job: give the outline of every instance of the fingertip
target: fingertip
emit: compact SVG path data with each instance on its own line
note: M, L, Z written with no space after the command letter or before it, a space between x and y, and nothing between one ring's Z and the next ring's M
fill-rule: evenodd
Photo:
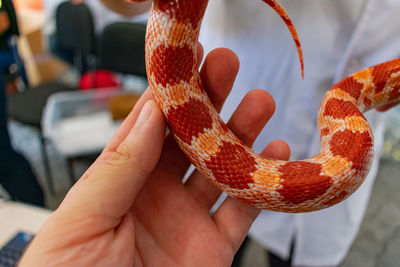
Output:
M225 100L232 88L237 74L239 70L239 65L240 65L238 57L231 50L224 48L218 48L211 51L206 57L203 64L200 74L201 78L209 96L217 110L220 110Z
M151 170L155 165L161 153L163 143L165 135L165 121L161 110L154 100L150 99L144 104L135 124L124 141L119 146L114 154L110 159L112 165L127 165L123 163L133 166L137 166L138 169ZM131 161L136 159L140 159L141 163ZM122 162L122 164L118 164L118 162Z
M149 100L145 102L138 116L134 126L131 130L130 135L134 133L140 128L143 129L151 128L155 127L160 128L164 127L164 123L163 116L162 112L157 104L153 99L149 99ZM148 127L143 127L143 126L147 126Z
M197 44L197 59L200 66L201 61L202 62L204 55L204 49L201 43L199 41Z
M164 116L162 111L159 106L156 102L155 100L151 99L149 100L148 101L148 105L149 105L151 109L153 114L154 114L154 119L159 120L161 120L164 125Z
M228 66L233 76L236 76L239 70L240 65L240 61L238 57L231 49L225 48L216 48L209 53L207 57L209 57L210 60L214 60L220 64L227 66Z
M248 145L251 146L256 138L273 115L275 108L275 102L270 94L262 90L256 89L258 90L253 90L246 94L237 108L233 114L228 124L229 128L244 142Z
M266 157L272 158L280 160L289 160L291 152L289 145L284 141L282 140L275 140L271 142L264 148L264 149L261 154L262 155Z
M270 95L267 91L260 89L254 89L249 92L246 96L247 97L252 101L254 102L254 107L259 107L262 109L262 113L269 118L272 117L276 109L276 104L274 99L271 94Z

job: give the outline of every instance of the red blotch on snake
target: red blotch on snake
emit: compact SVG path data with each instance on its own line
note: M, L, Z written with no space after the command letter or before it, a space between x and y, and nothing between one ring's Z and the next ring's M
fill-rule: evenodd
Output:
M377 65L372 68L372 73L373 81L376 87L376 93L382 92L385 87L388 80L392 74L397 72L400 71L400 67L399 67L395 65L395 67L390 67L391 62L387 62L389 63L385 63Z
M281 195L285 201L294 204L298 204L306 201L315 199L323 194L331 187L332 181L331 177L327 176L321 174L322 168L320 164L301 161L289 162L282 166L278 171L282 173L281 178L282 180L280 184L282 188L277 190Z
M320 132L321 137L329 135L330 131L329 128L322 128Z
M369 153L372 148L373 142L371 137L368 132L354 132L350 130L343 130L345 131L340 131L334 134L330 142L330 150L334 156L340 156L348 160L353 163L352 168L358 171L363 170L367 170L366 166L368 165L371 156Z
M183 0L177 0L173 1L169 0L156 0L154 5L156 8L170 17L177 20L177 22L185 22L187 19L191 23L194 28L196 28L201 20L204 12L206 8L208 1L202 0L191 1Z
M167 114L167 118L172 131L184 142L188 144L191 144L193 137L197 138L201 134L207 129L212 128L212 118L209 113L208 108L202 101L195 99L191 98L184 104L177 107L171 107Z
M338 88L348 93L357 100L360 97L361 93L362 88L363 90L363 85L364 84L360 83L352 77L351 76L339 82L333 86L330 90L334 90Z
M165 87L168 85L173 85L182 81L189 82L193 75L192 71L192 67L194 63L194 56L193 51L190 47L186 46L180 47L167 47L164 45L160 45L155 48L152 55L151 60L150 74L154 75L156 82L161 85Z
M363 116L361 112L358 109L352 102L334 98L332 98L327 101L324 112L324 116L330 116L335 119L344 119L349 116Z
M366 107L370 107L372 103L372 100L365 96L363 99L363 102Z
M256 162L253 156L247 152L244 148L236 144L224 141L222 145L220 146L219 151L208 160L205 161L206 166L213 174L215 178L218 182L226 185L234 189L248 189L250 188L249 184L253 184L254 182L252 175L256 170Z

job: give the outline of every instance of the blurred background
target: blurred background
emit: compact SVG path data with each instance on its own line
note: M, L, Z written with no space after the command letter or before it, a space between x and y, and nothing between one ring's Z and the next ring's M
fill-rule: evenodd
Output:
M51 210L56 209L72 185L84 172L98 155L122 120L128 113L147 86L144 64L144 41L146 17L125 18L109 11L98 1L86 1L86 5L56 0L14 0L20 33L13 40L15 62L10 67L6 79L6 87L8 102L9 130L12 147L26 158L44 193L44 206ZM355 242L341 266L399 266L400 232L400 143L400 106L389 111L386 124L386 134L383 157L365 218ZM266 266L266 260L261 247L252 240L249 248L245 253L243 266ZM0 187L0 195L4 199L15 199L5 189Z
M98 155L115 130L128 113L147 86L144 58L144 45L146 16L127 19L108 10L98 1L88 1L84 4L76 4L71 1L35 1L19 0L14 2L20 34L14 36L13 54L16 63L10 65L6 80L6 88L8 99L9 130L13 146L27 158L45 194L45 207L55 209L63 198L70 187Z

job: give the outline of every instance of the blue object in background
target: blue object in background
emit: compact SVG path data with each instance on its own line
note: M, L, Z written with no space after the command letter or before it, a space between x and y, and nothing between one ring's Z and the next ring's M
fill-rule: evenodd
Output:
M18 232L5 246L0 249L0 266L3 267L12 267L16 266L17 263L21 257L24 251L31 241L33 239L34 235L29 233L23 232Z

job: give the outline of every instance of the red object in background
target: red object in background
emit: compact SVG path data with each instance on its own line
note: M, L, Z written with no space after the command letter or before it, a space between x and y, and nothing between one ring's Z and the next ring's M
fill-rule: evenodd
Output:
M83 74L79 83L79 89L83 90L107 88L120 88L121 86L121 82L117 76L112 72L107 70L95 70L97 71L88 72Z

